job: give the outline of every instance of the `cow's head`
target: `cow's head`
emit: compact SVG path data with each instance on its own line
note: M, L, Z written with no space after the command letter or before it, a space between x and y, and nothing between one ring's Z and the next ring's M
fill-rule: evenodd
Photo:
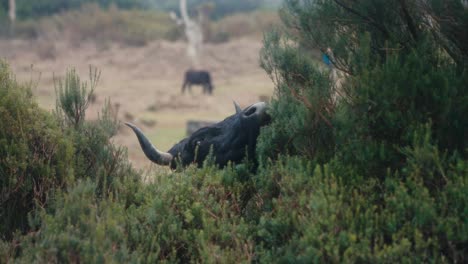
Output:
M199 129L190 136L182 140L171 148L168 152L163 152L154 147L140 129L131 123L126 123L136 134L143 151L150 160L161 165L168 165L175 168L179 162L184 167L192 163L196 163L201 166L211 150L215 162L218 166L223 167L230 161L234 163L239 163L244 159L246 154L251 158L254 157L257 138L260 131L260 127L270 122L270 117L266 112L266 105L263 101L247 107L243 111L235 102L236 114L228 117L222 121L213 125Z

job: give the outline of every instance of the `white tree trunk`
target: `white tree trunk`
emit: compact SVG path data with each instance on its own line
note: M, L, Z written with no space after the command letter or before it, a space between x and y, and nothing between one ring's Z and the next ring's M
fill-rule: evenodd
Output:
M16 0L9 0L9 18L12 24L13 23L14 23L16 19Z
M8 13L10 21L10 35L13 36L14 34L15 29L16 11L16 0L9 0L9 9Z
M184 25L185 25L185 33L187 38L188 44L187 49L187 53L192 62L192 67L196 67L196 68L200 66L200 55L202 47L203 39L203 35L201 27L198 23L190 19L187 11L187 7L186 0L180 0L180 10Z

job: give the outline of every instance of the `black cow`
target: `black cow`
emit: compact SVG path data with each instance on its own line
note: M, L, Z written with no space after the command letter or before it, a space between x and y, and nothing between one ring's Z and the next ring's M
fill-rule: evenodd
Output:
M270 117L266 112L266 105L263 101L250 106L243 110L235 103L236 109L236 114L230 116L218 123L199 129L190 136L182 140L171 148L168 152L161 152L154 147L138 127L132 124L126 123L135 132L144 153L151 161L161 165L168 165L174 170L178 163L184 167L192 163L196 163L201 168L205 159L209 154L211 148L215 163L222 168L230 161L234 163L242 162L246 154L250 158L254 157L257 138L260 131L260 127L270 122Z
M202 70L198 71L194 70L187 70L185 73L184 78L184 82L182 86L182 93L184 93L187 86L190 93L191 91L191 85L201 85L203 88L203 93L206 94L212 94L212 92L214 88L211 81L211 77L209 72L207 71Z

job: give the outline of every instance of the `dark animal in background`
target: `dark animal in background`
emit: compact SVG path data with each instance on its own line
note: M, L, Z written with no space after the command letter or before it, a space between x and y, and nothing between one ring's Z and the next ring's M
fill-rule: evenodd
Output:
M212 84L211 77L210 73L208 71L200 70L199 71L195 70L187 70L185 73L184 78L184 82L182 86L182 93L184 93L186 88L188 88L189 92L191 92L191 85L199 85L203 87L203 93L206 94L212 94L214 88Z
M141 147L146 156L152 161L161 165L167 165L174 169L180 164L185 167L192 163L196 163L200 168L203 164L203 162L209 154L211 148L214 159L214 163L223 168L230 161L234 163L241 163L247 154L250 159L255 158L255 151L257 138L260 132L260 128L270 122L270 117L266 112L267 108L265 102L259 102L248 107L243 110L235 103L236 110L236 114L230 116L218 123L199 129L190 136L182 140L171 148L168 152L164 152L160 151L154 147L140 129L130 123L126 123L135 133L139 141Z

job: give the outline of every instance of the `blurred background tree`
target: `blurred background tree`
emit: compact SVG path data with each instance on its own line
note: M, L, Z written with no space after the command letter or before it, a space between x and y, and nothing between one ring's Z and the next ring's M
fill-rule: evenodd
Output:
M122 9L147 9L149 8L166 11L174 11L179 12L178 1L168 0L69 0L65 1L61 0L43 0L39 1L17 0L17 14L19 19L24 19L52 15L61 12L80 8L83 4L90 3L96 3L103 7L108 7L113 4ZM251 11L258 8L277 7L281 2L277 0L242 0L234 1L212 0L208 1L204 0L191 0L186 2L190 8L190 12L195 13L198 6L209 3L214 5L214 9L211 13L211 18L217 19L227 15L239 12ZM8 7L9 0L0 0L0 16L4 16Z

